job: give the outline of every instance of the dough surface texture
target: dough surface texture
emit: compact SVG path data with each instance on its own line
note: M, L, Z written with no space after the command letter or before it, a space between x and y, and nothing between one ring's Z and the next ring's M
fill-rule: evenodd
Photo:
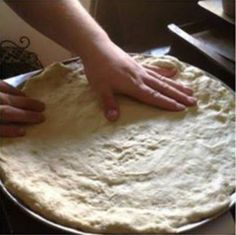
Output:
M46 120L43 124L26 127L27 135L22 138L12 139L2 138L0 142L0 166L1 178L8 189L34 211L54 222L86 232L105 233L159 233L176 233L179 227L211 216L227 207L235 187L235 131L234 95L220 82L213 79L197 68L187 65L172 57L167 56L158 58L136 58L142 63L152 64L167 67L176 67L179 72L175 79L191 87L198 100L198 105L183 112L169 112L145 105L125 97L119 97L121 116L117 122L111 123L105 119L97 98L79 69L67 67L61 64L54 64L46 68L44 72L28 81L23 89L26 94L42 101L46 104Z

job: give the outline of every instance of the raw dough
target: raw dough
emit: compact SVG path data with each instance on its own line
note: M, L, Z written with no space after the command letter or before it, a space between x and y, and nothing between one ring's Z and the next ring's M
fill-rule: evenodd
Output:
M11 139L1 138L0 165L1 177L8 189L34 211L55 222L87 232L106 233L119 233L126 232L141 233L176 232L180 226L211 216L227 207L235 187L234 108L234 98L231 92L219 82L209 77L197 68L186 65L175 58L167 56L159 58L136 58L142 62L161 66L178 68L179 72L177 80L193 88L194 93L198 100L198 105L183 112L174 113L148 106L124 97L120 97L121 117L116 123L109 123L104 117L95 95L90 89L85 78L78 69L72 69L61 64L54 64L45 69L43 73L27 82L24 89L25 93L46 103L46 123L27 127L27 134L24 138Z

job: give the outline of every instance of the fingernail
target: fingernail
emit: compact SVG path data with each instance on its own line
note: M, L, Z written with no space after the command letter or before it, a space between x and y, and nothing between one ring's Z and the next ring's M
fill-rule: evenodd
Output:
M26 133L25 130L23 128L19 128L18 131L17 131L20 136L26 135L24 134Z
M197 99L193 97L189 97L188 100L191 104L195 105L197 101Z
M186 106L185 106L181 104L176 104L177 109L181 111L186 109Z
M107 114L107 118L112 121L116 120L118 117L118 111L114 109L110 110L108 110Z

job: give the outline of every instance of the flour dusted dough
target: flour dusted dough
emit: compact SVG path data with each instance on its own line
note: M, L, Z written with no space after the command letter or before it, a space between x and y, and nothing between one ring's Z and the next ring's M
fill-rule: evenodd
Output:
M40 214L58 223L89 232L121 232L143 233L174 232L181 226L210 216L220 211L229 204L230 196L234 190L235 175L234 170L235 157L234 146L234 96L220 82L210 78L200 70L186 65L175 58L168 57L141 59L142 63L155 64L161 66L178 68L179 72L177 80L193 88L195 95L198 99L198 106L179 113L169 112L145 105L127 98L120 97L121 117L116 123L110 123L104 117L95 95L90 89L83 75L80 75L79 70L71 69L61 64L52 64L40 75L29 81L24 88L25 93L46 103L46 123L27 127L27 136L15 139L2 139L0 157L1 176L7 188L27 205Z

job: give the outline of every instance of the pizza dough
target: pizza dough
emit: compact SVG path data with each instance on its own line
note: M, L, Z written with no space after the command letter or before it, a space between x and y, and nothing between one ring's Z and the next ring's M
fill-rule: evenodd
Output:
M46 103L46 122L39 125L28 126L26 137L14 139L1 138L0 165L1 177L8 189L34 211L55 222L87 232L104 233L141 233L176 232L180 226L211 216L227 207L235 187L234 110L234 98L231 92L220 83L196 68L185 64L170 56L156 58L137 58L140 62L168 67L176 67L179 71L177 80L193 88L195 96L198 100L198 105L183 112L169 112L145 105L128 98L120 97L121 117L116 123L109 123L104 117L96 96L91 90L84 76L79 69L67 67L61 64L54 64L45 69L43 73L30 80L23 88L26 94Z

